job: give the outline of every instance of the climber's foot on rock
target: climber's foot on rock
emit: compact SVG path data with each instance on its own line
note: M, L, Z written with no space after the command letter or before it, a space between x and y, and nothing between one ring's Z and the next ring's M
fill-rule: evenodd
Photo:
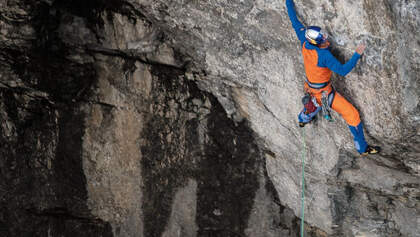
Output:
M378 146L371 146L369 144L365 152L361 153L362 156L364 156L372 154L378 154L381 150L382 149Z

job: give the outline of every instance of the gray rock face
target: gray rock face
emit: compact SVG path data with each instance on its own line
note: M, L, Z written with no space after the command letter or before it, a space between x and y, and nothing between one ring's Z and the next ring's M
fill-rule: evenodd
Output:
M382 156L373 157L371 163L358 162L353 149L350 135L341 118L335 116L336 123L332 124L320 121L305 132L308 145L308 174L307 195L310 200L306 209L308 222L332 234L339 229L358 236L358 227L350 227L340 224L335 214L340 207L335 207L334 200L329 194L330 189L346 189L348 185L357 192L379 193L383 196L393 195L403 196L416 202L418 191L410 192L399 191L404 186L418 187L419 108L418 71L419 58L416 54L419 48L418 35L414 29L419 27L418 2L412 1L401 3L386 1L375 2L371 1L320 1L296 1L298 12L307 23L324 27L332 34L334 43L334 53L341 59L348 59L358 42L366 42L368 49L355 71L345 78L333 77L335 88L357 106L360 110L369 135L369 142L381 144L385 149ZM173 45L182 49L193 58L198 68L204 68L208 76L199 78L199 84L202 88L215 94L234 119L246 118L267 147L274 152L276 159L267 159L267 169L283 204L290 207L299 215L299 169L303 135L296 126L296 115L302 107L298 104L305 76L296 38L288 20L283 1L169 1L136 1L143 10L144 14L171 34ZM417 236L417 230L397 227L396 223L384 223L385 229L397 229L407 236ZM418 225L418 205L410 205L390 198L404 206L411 206L412 219L405 226ZM375 227L365 222L360 228L374 231ZM359 214L343 213L344 218L360 218ZM352 197L347 195L347 202L352 202Z
M359 109L367 131L367 142L382 145L382 155L360 158L353 148L352 139L345 122L335 113L333 124L321 119L302 130L296 124L305 75L298 42L287 16L284 1L258 0L230 0L216 1L180 0L44 1L0 0L0 172L0 235L5 236L166 236L297 236L300 228L300 177L303 142L306 142L306 185L305 236L419 236L420 204L420 140L419 39L417 31L420 22L419 1L295 1L298 12L305 23L325 27L333 37L333 54L343 61L349 58L358 42L365 42L368 48L355 70L344 78L334 75L333 82L336 89Z

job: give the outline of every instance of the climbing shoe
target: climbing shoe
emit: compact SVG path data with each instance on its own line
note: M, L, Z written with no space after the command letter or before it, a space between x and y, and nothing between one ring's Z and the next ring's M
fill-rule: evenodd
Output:
M299 127L303 128L306 124L307 123L299 122Z
M364 151L361 155L377 154L378 153L381 151L381 148L377 146L371 146L369 144L365 152Z

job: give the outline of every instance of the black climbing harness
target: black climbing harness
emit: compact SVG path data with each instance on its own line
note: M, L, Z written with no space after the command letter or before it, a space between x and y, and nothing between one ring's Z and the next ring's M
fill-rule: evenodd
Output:
M326 90L322 91L322 95L321 102L322 113L324 117L327 121L332 122L331 110L333 101L335 97L335 91L333 87L331 85L331 91L328 95L328 93ZM310 88L319 90L324 88L328 86L331 82L330 81L323 83L311 83L307 78L306 81L307 84Z

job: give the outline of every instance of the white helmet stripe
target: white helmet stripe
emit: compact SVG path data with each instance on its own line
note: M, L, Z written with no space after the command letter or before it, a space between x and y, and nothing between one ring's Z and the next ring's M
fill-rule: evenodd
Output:
M320 32L310 29L309 28L306 32L307 37L314 40L318 37L319 33Z

